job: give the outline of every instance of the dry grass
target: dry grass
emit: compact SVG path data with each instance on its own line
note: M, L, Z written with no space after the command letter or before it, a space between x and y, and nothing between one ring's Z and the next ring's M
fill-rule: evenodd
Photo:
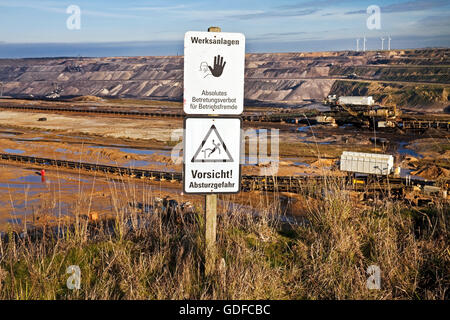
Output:
M76 222L69 228L62 227L59 238L47 230L43 236L32 231L17 237L12 231L0 242L0 299L340 299L447 299L450 280L449 263L449 208L441 205L425 210L412 209L403 203L382 202L365 209L358 208L347 194L342 192L337 184L328 181L320 198L305 197L307 211L304 224L287 227L273 221L280 211L276 204L255 216L246 209L224 209L218 218L217 264L213 274L205 277L203 256L204 246L202 208L197 208L193 214L182 213L172 214L162 208L153 206L156 200L150 192L140 192L129 182L123 190L116 182L111 182L110 195L115 218L107 222L92 223L82 217L89 209L89 201L84 195L78 195L78 206L74 211ZM381 290L370 290L366 288L367 266L375 264L381 268ZM78 265L81 270L81 290L69 290L66 285L67 277L66 270L69 265Z

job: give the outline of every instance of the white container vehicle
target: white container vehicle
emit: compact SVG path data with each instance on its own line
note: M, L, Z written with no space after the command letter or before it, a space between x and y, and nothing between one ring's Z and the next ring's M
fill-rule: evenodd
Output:
M393 173L394 165L394 158L392 155L367 153L355 152L344 151L340 159L340 170L350 172L366 174L383 175L388 175Z
M375 102L372 96L340 96L338 100L338 104L341 105L355 105L368 106L372 106L376 103Z

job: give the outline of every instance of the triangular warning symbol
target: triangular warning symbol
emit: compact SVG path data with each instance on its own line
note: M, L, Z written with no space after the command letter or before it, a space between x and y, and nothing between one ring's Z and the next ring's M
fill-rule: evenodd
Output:
M201 143L191 161L192 162L233 162L233 159L226 146L217 129L214 124L213 124L207 133L205 137Z

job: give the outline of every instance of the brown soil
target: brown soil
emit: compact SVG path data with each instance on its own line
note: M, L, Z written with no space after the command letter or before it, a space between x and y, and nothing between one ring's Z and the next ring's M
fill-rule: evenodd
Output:
M58 131L62 131L74 134L82 134L97 135L107 137L120 138L141 139L148 140L153 139L161 141L170 141L171 134L174 128L182 128L182 119L172 119L168 122L167 119L152 119L150 120L121 118L118 122L118 118L110 117L90 117L71 115L48 114L27 112L1 111L0 114L0 126L10 126L30 128L37 128L41 130ZM45 121L37 121L44 116L48 119Z
M429 166L424 166L417 170L411 172L411 174L423 177L430 180L434 180L440 178L446 178L450 177L450 170L436 166L437 165L427 165Z

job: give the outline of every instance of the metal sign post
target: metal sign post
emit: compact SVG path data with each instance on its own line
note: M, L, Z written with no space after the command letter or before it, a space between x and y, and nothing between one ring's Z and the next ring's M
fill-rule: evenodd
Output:
M245 38L243 34L237 33L221 33L220 27L210 27L207 32L189 32L185 33L184 74L184 113L195 115L204 115L203 117L195 116L185 118L183 187L185 193L200 193L205 194L205 274L209 275L213 273L216 257L217 193L238 193L240 189L240 152L241 118L218 117L218 115L240 115L243 110L245 54Z

